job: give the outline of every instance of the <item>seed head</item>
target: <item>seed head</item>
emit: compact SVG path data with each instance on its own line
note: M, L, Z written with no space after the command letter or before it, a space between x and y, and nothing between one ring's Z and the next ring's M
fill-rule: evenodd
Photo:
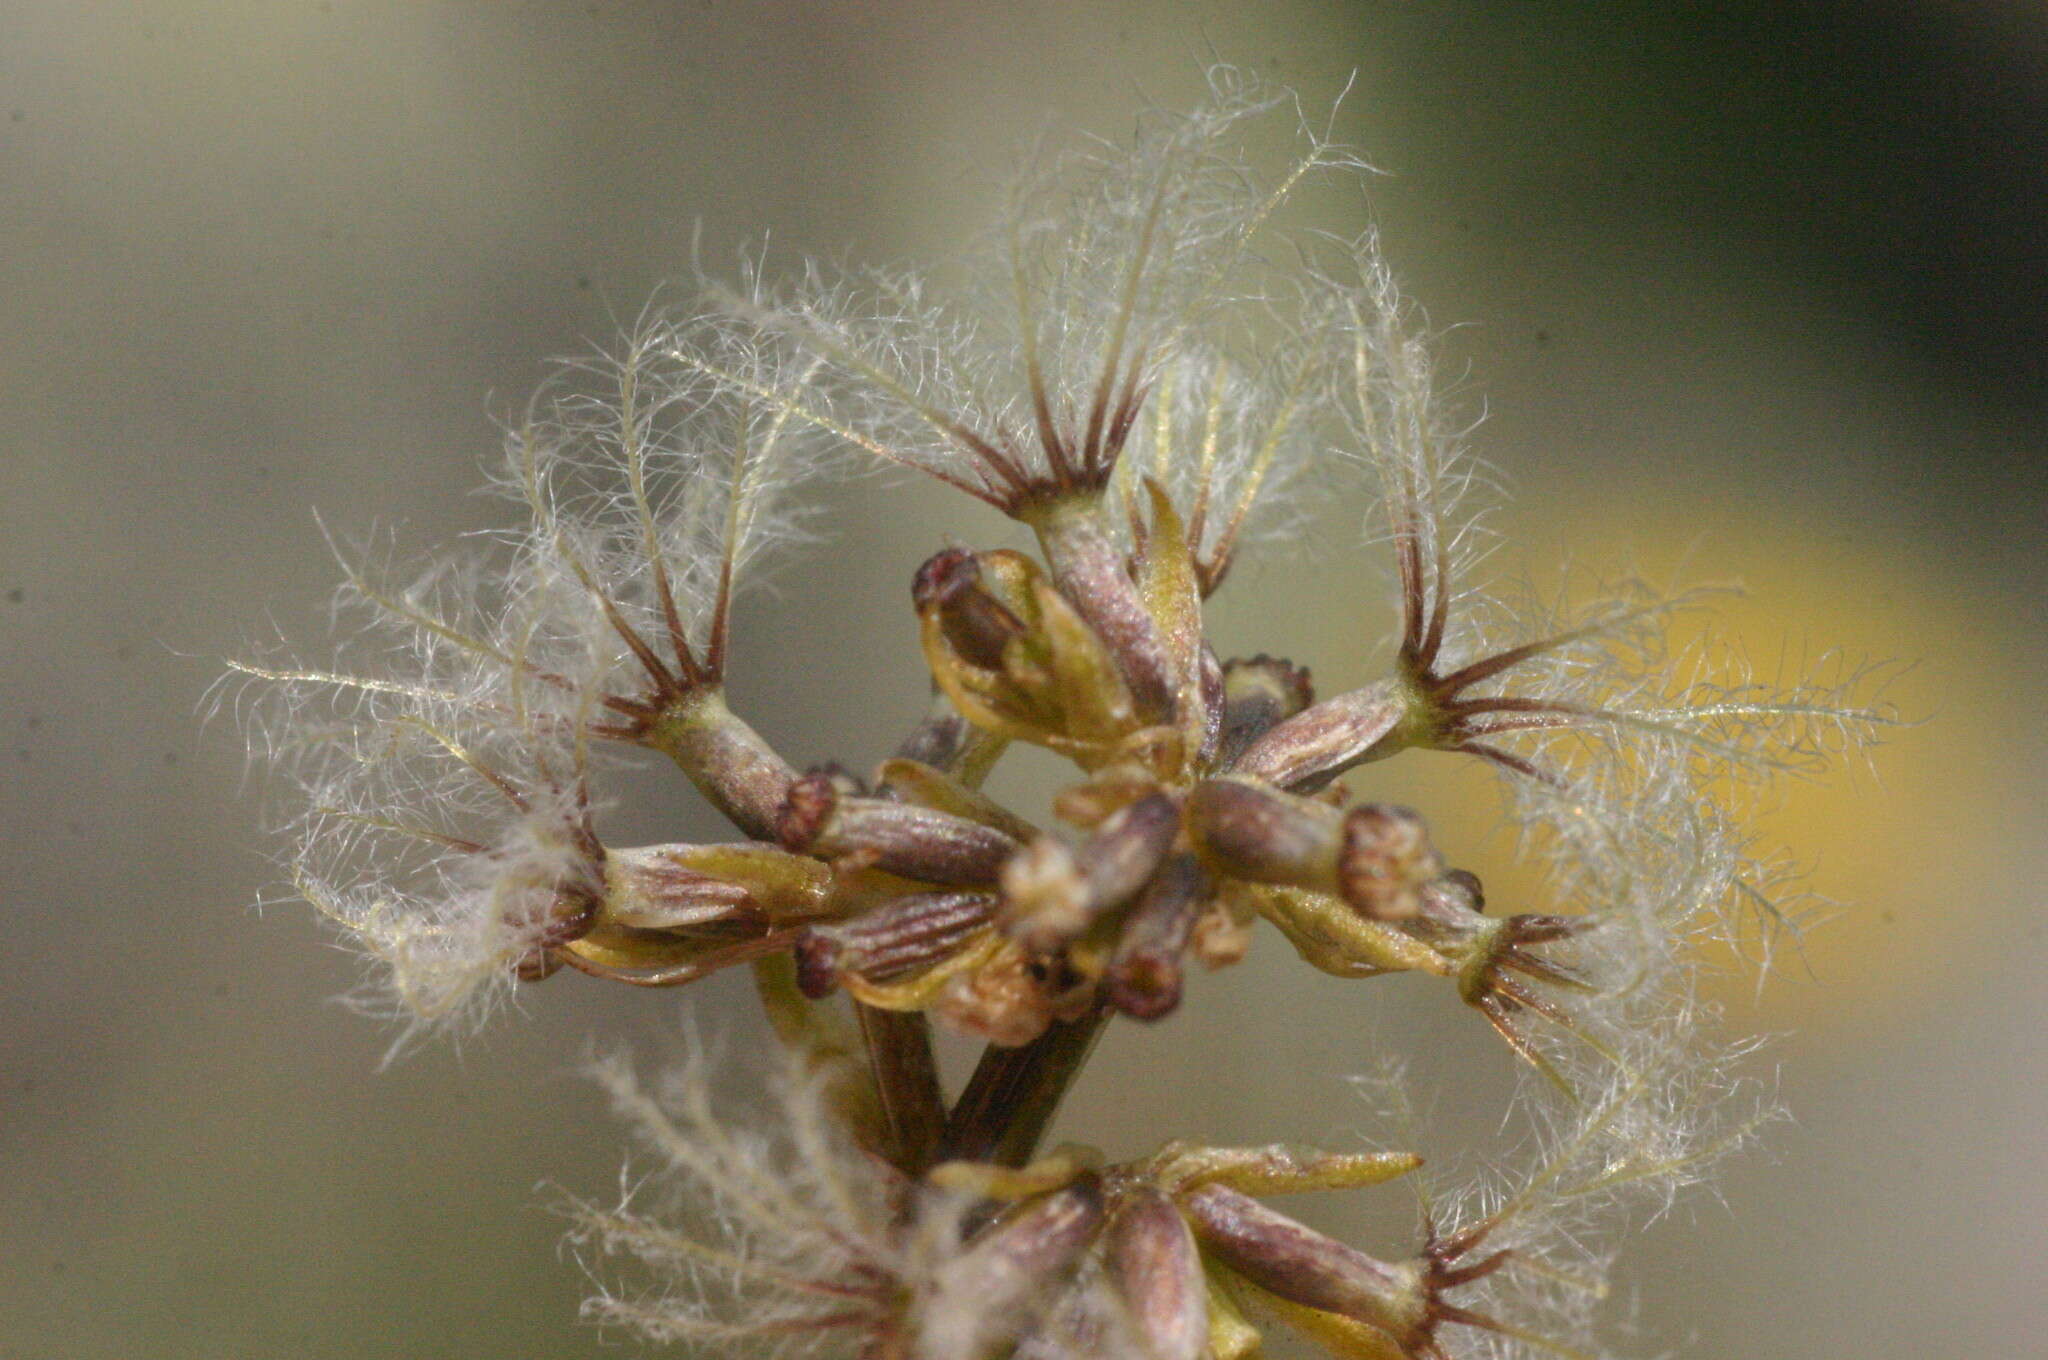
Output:
M293 881L382 965L386 988L418 1023L475 1016L511 987L561 971L664 987L747 962L792 1066L772 1107L738 1128L698 1062L660 1099L613 1061L605 1079L664 1163L675 1204L576 1208L580 1245L645 1264L648 1287L600 1294L590 1314L659 1341L884 1360L1248 1357L1274 1320L1339 1354L1436 1360L1455 1354L1584 1351L1614 1215L1639 1199L1655 1209L1754 1126L1715 1112L1731 1087L1691 991L1690 937L1730 930L1731 902L1781 917L1774 866L1742 821L1758 789L1872 738L1888 719L1868 670L1778 687L1666 643L1669 622L1710 597L1623 582L1555 602L1486 579L1488 477L1435 376L1434 346L1368 232L1343 240L1290 231L1288 201L1305 182L1362 168L1277 94L1226 70L1196 112L1144 120L1129 147L1043 152L958 277L862 272L708 287L694 307L647 315L618 351L569 366L509 427L498 479L524 523L397 586L349 558L347 603L370 619L341 664L242 667L276 689L262 729L308 795ZM1168 1147L1138 1162L1035 1152L1065 1087L1112 1016L1158 1022L1199 992L1199 971L1240 960L1263 919L1316 969L1358 980L1402 971L1442 979L1532 1073L1525 1155L1461 1206L1426 1205L1417 1238L1375 1254L1312 1230L1263 1201L1284 1191L1359 1187L1415 1170L1413 1154ZM1031 531L1036 551L950 544L916 570L908 604L931 684L922 722L870 774L832 763L800 773L726 701L737 590L798 534L822 472L909 468L1000 510ZM1304 664L1224 645L1204 611L1264 519L1286 523L1289 486L1312 476L1366 483L1395 584L1391 619L1366 587L1339 647L1383 660L1370 684L1319 696ZM1546 899L1496 903L1460 859L1473 834L1395 802L1351 802L1346 773L1420 751L1480 762L1497 773L1526 851L1549 868ZM593 788L646 751L670 760L736 832L733 842L608 846ZM981 786L1008 746L1021 741L1074 767L1043 816L1010 809ZM990 1044L949 1106L929 1037L933 1017ZM1299 147L1272 173L1247 151L1255 127L1292 119Z

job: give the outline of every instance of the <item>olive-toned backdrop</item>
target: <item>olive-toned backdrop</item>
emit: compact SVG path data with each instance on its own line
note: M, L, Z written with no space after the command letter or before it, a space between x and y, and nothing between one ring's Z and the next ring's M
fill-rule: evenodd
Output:
M1893 694L1916 717L1865 773L1789 792L1775 822L1850 909L1765 989L1723 988L1741 1026L1792 1033L1758 1061L1798 1116L1721 1184L1649 1229L1625 1269L1645 1352L1873 1360L2017 1353L2048 1329L2044 920L2043 642L2048 16L2036 6L1893 0L1830 4L1126 3L313 3L0 3L0 1300L0 1357L565 1356L636 1351L582 1326L549 1197L613 1185L622 1142L575 1067L593 1039L673 1049L683 1000L558 977L480 1039L376 1068L390 1034L334 1005L355 966L281 889L233 715L201 721L222 661L282 632L317 647L334 570L311 514L349 533L389 524L414 551L505 519L472 493L498 411L538 380L542 358L607 338L662 283L772 231L771 258L921 259L983 221L1015 147L1050 116L1116 134L1145 100L1186 104L1213 56L1260 68L1323 108L1356 70L1337 128L1381 167L1368 207L1486 421L1476 440L1515 487L1510 562L1640 563L1753 587L1734 618L1765 662L1828 648L1919 661ZM1452 1125L1499 1100L1511 1060L1440 988L1312 977L1270 936L1242 969L1198 981L1181 1016L1113 1034L1063 1129L1126 1155L1168 1130L1214 1140L1384 1135L1343 1077L1405 1050ZM828 537L746 607L736 700L798 760L876 758L919 706L906 581L946 530L982 542L1005 527L924 487L850 486ZM1236 580L1218 616L1225 644L1293 652L1331 685L1363 677L1388 606L1379 562L1355 543L1363 492L1328 504L1307 543ZM1478 782L1422 756L1371 783L1431 811L1453 851L1486 871L1505 853ZM711 832L674 780L648 779L619 821L625 837ZM1394 1190L1325 1206L1319 1220L1398 1251L1409 1204ZM698 1023L741 1052L761 1041L742 987L719 980L690 997ZM1331 196L1327 226L1357 230L1367 205Z

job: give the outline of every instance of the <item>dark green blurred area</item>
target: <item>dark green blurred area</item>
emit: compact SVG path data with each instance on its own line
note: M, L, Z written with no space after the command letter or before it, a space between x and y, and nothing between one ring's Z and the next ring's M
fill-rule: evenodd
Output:
M472 493L500 411L561 355L607 339L660 285L772 232L771 259L924 260L983 224L1018 143L1051 118L1114 135L1143 103L1188 104L1212 55L1260 69L1322 109L1357 71L1336 127L1382 170L1368 199L1317 197L1318 224L1351 233L1371 216L1487 421L1475 441L1511 482L1529 561L1691 550L1694 576L1781 578L1765 634L1922 660L1899 698L1919 718L1863 776L1803 795L1794 823L1819 887L1859 900L1756 1010L1735 990L1736 1024L1799 1030L1761 1061L1799 1117L1723 1186L1649 1229L1621 1279L1641 1300L1636 1352L1800 1358L2019 1354L2048 1327L2044 948L2043 516L2048 474L2048 11L2028 5L1310 4L357 4L0 4L0 896L12 939L0 1010L0 1357L547 1356L637 1352L574 1321L584 1281L557 1249L550 1185L601 1198L617 1180L624 1142L575 1068L592 1041L674 1050L683 1003L740 1054L763 1041L743 985L626 996L562 976L472 1044L428 1047L378 1072L390 1033L331 1004L355 970L281 888L232 710L200 727L221 664L282 631L318 658L334 570L310 512L347 534L391 524L414 553L508 519ZM1473 1018L1427 987L1312 978L1271 935L1164 1025L1113 1034L1063 1130L1123 1156L1171 1132L1219 1141L1383 1136L1342 1080L1386 1051L1409 1053L1448 1124L1485 1121L1512 1073ZM944 534L987 541L1004 527L926 487L851 486L829 537L746 605L735 699L797 762L876 759L922 705L906 583ZM1227 649L1293 651L1329 686L1362 678L1386 605L1375 557L1355 545L1364 492L1331 503L1307 555L1243 573L1217 612ZM619 819L622 838L711 836L710 816L651 775ZM1410 1205L1397 1195L1323 1220L1397 1250Z

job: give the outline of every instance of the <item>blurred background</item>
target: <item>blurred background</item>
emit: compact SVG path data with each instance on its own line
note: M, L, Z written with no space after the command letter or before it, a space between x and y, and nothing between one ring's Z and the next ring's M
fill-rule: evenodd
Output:
M2048 1330L2043 534L2048 449L2048 7L1958 0L1854 3L0 3L0 909L14 942L0 983L0 1356L327 1357L635 1353L575 1321L582 1284L545 1206L559 1188L604 1196L624 1141L576 1069L593 1038L672 1052L684 1001L737 1052L761 1041L742 978L675 995L608 989L573 974L531 991L523 1010L459 1049L436 1044L377 1070L391 1035L331 1000L356 976L278 883L258 773L230 719L201 723L223 660L282 630L318 656L335 569L311 515L342 531L390 526L422 553L507 512L474 494L491 416L531 388L547 357L611 337L662 282L772 231L778 256L879 262L947 251L985 219L1018 141L1051 119L1115 135L1145 102L1191 103L1215 57L1293 84L1383 171L1368 207L1515 492L1509 566L1634 561L1751 588L1731 628L1765 661L1833 648L1918 662L1891 695L1920 725L1899 731L1868 769L1789 791L1772 823L1813 867L1814 887L1852 905L1761 991L1724 988L1732 1024L1785 1035L1754 1068L1796 1117L1720 1183L1649 1228L1624 1264L1623 1345L1707 1357L2015 1355ZM1312 976L1268 935L1244 967L1202 980L1168 1023L1122 1026L1070 1107L1064 1134L1130 1156L1164 1129L1195 1138L1343 1142L1387 1134L1345 1080L1387 1052L1410 1053L1448 1121L1483 1111L1506 1089L1510 1057L1442 987ZM867 763L912 722L922 695L906 583L945 532L985 543L1006 533L991 516L920 488L849 487L830 536L741 619L735 702L797 761ZM1384 573L1356 542L1363 497L1330 506L1306 554L1252 569L1225 592L1217 632L1226 650L1286 650L1338 685L1364 677L1387 612ZM1376 783L1429 810L1452 848L1483 867L1503 846L1480 784L1422 758ZM643 835L713 831L676 781L647 783L633 806ZM1317 1220L1398 1252L1409 1207L1329 1204ZM1367 208L1334 196L1325 224L1356 230Z

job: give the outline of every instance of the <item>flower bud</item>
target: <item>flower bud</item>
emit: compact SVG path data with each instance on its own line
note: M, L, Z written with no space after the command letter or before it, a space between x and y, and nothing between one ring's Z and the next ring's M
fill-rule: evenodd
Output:
M1202 770L1214 768L1219 762L1227 713L1227 686L1223 664L1212 646L1205 639L1200 646L1196 682L1201 701L1203 732L1198 755Z
M1335 884L1341 837L1341 814L1325 803L1298 797L1247 780L1230 778L1208 780L1196 786L1186 802L1187 827L1197 850L1223 874L1255 882L1286 884L1328 890Z
M924 882L970 886L993 885L1003 863L1018 849L1018 843L1003 832L950 814L893 800L848 794L829 772L814 771L791 784L775 825L777 839L790 851L831 859L851 858L855 863Z
M1193 854L1172 856L1153 878L1127 916L1103 980L1107 1000L1121 1012L1142 1019L1156 1019L1174 1011L1181 999L1184 975L1183 959L1190 947L1198 921L1209 903L1212 884Z
M1165 722L1175 713L1172 666L1154 618L1127 567L1124 556L1109 535L1096 497L1056 500L1033 508L1024 517L1037 533L1059 593L1078 611L1114 658L1140 709L1152 722Z
M1104 1253L1109 1274L1150 1360L1201 1360L1207 1353L1209 1326L1207 1291L1198 1248L1184 1218L1165 1193L1145 1186L1128 1195L1118 1207L1106 1233Z
M1096 920L1130 900L1149 880L1173 844L1179 830L1179 809L1171 797L1155 792L1117 811L1076 850L1049 838L1035 842L1005 865L1002 876L1009 933L1035 953L1050 953L1084 934Z
M872 982L885 982L933 967L965 948L989 926L998 903L994 895L964 892L940 892L903 895L849 921L808 931L796 944L798 986L813 999L829 994L844 975L853 974Z
M1306 793L1318 791L1339 773L1364 760L1410 716L1414 701L1400 680L1387 680L1314 704L1276 724L1254 739L1231 766L1233 773L1253 777L1282 788Z
M1252 743L1281 722L1304 710L1314 701L1309 671L1286 660L1261 654L1247 659L1232 659L1222 665L1222 729L1214 759L1221 767L1229 768Z
M673 844L607 850L604 868L606 890L601 916L608 922L641 929L682 929L724 922L767 923L826 914L832 909L833 876L829 868L817 861L758 843L704 846Z
M1418 1270L1410 1265L1389 1265L1307 1227L1240 1192L1219 1184L1204 1184L1180 1200L1204 1249L1222 1264L1280 1299L1363 1322L1401 1338L1415 1333L1429 1318L1429 1294Z
M1308 889L1340 896L1370 918L1385 920L1410 917L1420 908L1420 887L1443 872L1420 816L1410 810L1383 804L1364 804L1344 812L1322 801L1288 794L1243 778L1209 780L1197 786L1187 801L1187 828L1199 851L1219 872L1251 882Z
M935 692L922 723L896 748L895 760L924 766L955 779L971 789L979 786L1007 744L1004 738L990 734L970 723L941 692Z
M928 561L919 573L916 596L925 653L934 678L953 704L978 726L995 735L1026 740L1071 756L1086 768L1095 769L1121 755L1127 742L1146 727L1113 653L1035 562L1019 553L1002 551L974 554L952 549Z
M924 1360L975 1360L998 1351L1028 1329L1033 1314L1051 1301L1102 1227L1103 1205L1100 1181L1091 1174L1056 1192L1021 1205L936 1269L916 1354Z
M913 581L913 601L921 616L932 617L952 652L970 665L989 670L1001 670L1007 645L1027 631L1023 622L1002 601L981 586L982 574L974 552L954 547L935 554L918 569Z
M1414 916L1421 907L1420 889L1443 873L1443 865L1429 841L1426 824L1413 809L1377 803L1360 805L1346 813L1339 867L1339 895L1375 920L1399 920Z

